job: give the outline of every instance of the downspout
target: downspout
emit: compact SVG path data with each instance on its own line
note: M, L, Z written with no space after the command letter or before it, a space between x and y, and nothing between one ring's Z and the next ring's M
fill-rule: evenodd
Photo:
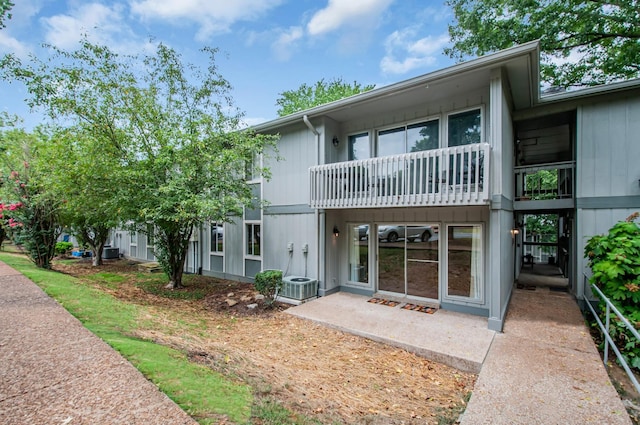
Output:
M325 271L323 266L325 255L325 250L326 246L324 237L325 219L324 211L321 216L319 209L316 208L314 213L315 217L317 235L316 236L317 245L316 268L318 275L318 281L323 282L325 290L326 288ZM303 117L303 121L310 131L316 136L316 140L315 165L319 165L320 153L320 134L309 120L306 114ZM320 285L318 285L318 293L320 290Z
M314 135L319 136L320 133L318 132L309 120L307 114L303 115L303 120L305 124L310 130ZM316 163L318 158L316 156ZM318 147L319 149L319 144Z
M199 242L200 240L199 246L200 250L199 255L200 260L199 262L198 273L196 274L202 275L203 273L204 252L204 248L203 244L204 240L203 226L200 222L198 232L199 230Z

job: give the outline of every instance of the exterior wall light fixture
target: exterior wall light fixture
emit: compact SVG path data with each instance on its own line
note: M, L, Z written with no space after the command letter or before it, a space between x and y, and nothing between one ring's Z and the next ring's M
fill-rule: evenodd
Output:
M340 142L337 136L334 136L332 140L332 143L334 147L337 147L338 146Z
M339 237L340 232L337 226L335 225L334 224L333 233L333 234L336 238Z

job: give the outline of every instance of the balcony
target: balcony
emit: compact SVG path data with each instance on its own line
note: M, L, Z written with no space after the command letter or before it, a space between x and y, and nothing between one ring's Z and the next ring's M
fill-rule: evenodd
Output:
M575 165L574 161L568 161L541 165L515 167L515 184L516 191L514 208L519 210L562 209L572 209L574 204L573 188Z
M310 168L310 207L324 209L441 206L464 205L480 205L489 203L488 177L490 150L489 144L472 144L456 147L416 152L399 155L321 165Z

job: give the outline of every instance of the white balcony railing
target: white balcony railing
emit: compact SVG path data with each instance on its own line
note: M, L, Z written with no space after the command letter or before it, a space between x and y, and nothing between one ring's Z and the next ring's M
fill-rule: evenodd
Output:
M471 144L451 148L423 151L399 155L321 165L310 168L310 207L327 209L381 207L462 205L474 205L485 204L489 201L488 178L490 148L488 144Z

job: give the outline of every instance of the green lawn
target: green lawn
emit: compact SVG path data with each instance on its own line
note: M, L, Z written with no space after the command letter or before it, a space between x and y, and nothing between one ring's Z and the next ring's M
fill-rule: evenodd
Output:
M249 423L254 402L251 387L230 379L203 366L190 362L185 353L131 336L138 327L138 318L144 315L145 307L126 303L96 289L82 284L73 277L52 271L37 269L25 256L1 252L0 260L18 270L38 285L49 295L58 301L90 330L117 350L189 414L203 424L218 423L221 415L227 415L229 419L235 423ZM104 280L113 283L118 282L118 277L109 274Z

